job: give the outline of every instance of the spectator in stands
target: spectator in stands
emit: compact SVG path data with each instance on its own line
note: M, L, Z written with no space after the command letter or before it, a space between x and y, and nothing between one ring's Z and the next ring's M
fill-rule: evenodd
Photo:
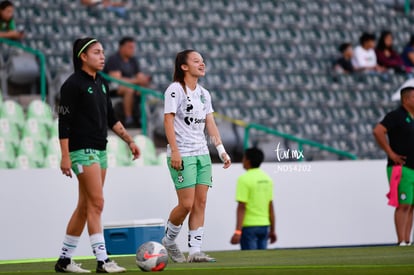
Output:
M136 44L132 37L123 37L119 42L119 47L118 51L109 57L104 70L107 73L111 76L129 83L145 87L149 86L151 82L151 77L141 71L137 60L135 56ZM134 104L139 107L140 97L139 92L136 91L129 87L119 85L116 88L116 94L123 97L124 123L127 128L135 126L140 121L135 121L133 116Z
M352 59L352 63L356 71L364 72L368 72L368 73L372 72L381 73L386 71L386 69L378 64L376 54L374 49L375 45L375 35L370 33L364 33L360 37L360 44L354 50L354 55Z
M269 175L259 168L264 159L264 154L259 148L250 148L245 151L242 162L244 167L247 171L238 178L236 192L236 201L238 202L236 220L236 229L231 239L231 244L236 244L240 243L242 250L249 250L266 249L268 240L272 243L276 242L277 238L275 230L275 217L273 203L273 182Z
M343 73L352 73L354 72L354 68L352 63L353 51L352 44L350 43L342 43L339 47L338 49L341 53L341 57L340 57L335 61L334 65L334 69L336 72Z
M115 13L119 16L125 18L127 17L126 2L123 0L81 0L81 4L90 8L96 7L100 5L109 11L111 11Z
M384 150L388 157L387 172L390 185L390 191L387 195L389 200L388 205L395 207L394 219L399 246L411 245L411 232L413 224L414 196L414 118L414 86L407 86L401 89L400 94L401 106L385 115L384 119L376 125L373 131L374 136L380 147Z
M397 73L403 73L410 72L410 68L406 68L402 59L398 53L394 50L393 43L393 37L391 31L382 31L376 47L375 51L377 58L378 64L388 69L392 69Z
M107 132L109 128L127 143L134 159L139 157L140 151L132 138L118 120L114 116L107 83L97 72L103 69L105 58L102 45L96 38L84 38L75 40L73 47L73 56L74 72L63 84L60 91L61 95L59 118L59 135L61 151L61 170L64 175L71 177L73 172L77 177L79 189L77 206L68 223L59 258L55 265L55 272L74 273L85 273L90 271L81 268L79 264L74 263L72 258L84 228L87 225L91 246L97 261L96 273L111 273L124 272L125 268L119 266L114 262L109 260L102 231L101 217L104 204L103 188L107 169L107 158L106 154Z
M406 66L410 68L414 69L414 35L411 35L409 42L405 46L401 55L403 61L405 65Z
M0 2L0 37L5 38L16 40L20 40L24 37L24 33L25 32L16 30L16 27L15 22L13 17L14 11L14 6L12 2L7 0Z

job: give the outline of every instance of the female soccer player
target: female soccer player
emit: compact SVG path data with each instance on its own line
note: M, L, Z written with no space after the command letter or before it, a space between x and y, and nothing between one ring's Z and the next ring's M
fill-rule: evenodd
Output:
M121 123L116 120L110 99L107 84L97 72L103 69L105 59L103 47L99 41L93 38L84 38L75 40L73 47L73 56L74 72L64 83L61 88L61 96L59 118L59 136L62 155L61 164L61 170L64 175L72 177L72 171L77 175L79 192L78 204L68 223L60 255L55 267L56 272L87 273L91 271L83 269L71 259L85 225L87 226L92 248L97 260L97 273L111 273L124 272L125 268L119 266L108 258L101 223L101 216L104 204L103 189L107 165L106 147L107 139L107 129L110 128L128 144L134 159L138 158L140 153L139 149Z
M175 242L176 238L180 231L183 222L189 213L189 236L188 240L189 251L188 262L213 262L216 260L201 251L206 201L208 188L212 186L211 161L204 132L206 127L211 140L217 148L220 158L224 163L223 167L227 168L231 165L231 161L222 144L219 132L214 119L210 93L198 83L199 77L205 76L205 66L202 56L194 50L185 50L177 54L175 62L174 81L165 92L164 123L167 139L169 144L167 150L170 174L175 186L179 204L171 211L162 242L174 262L186 262L185 258Z

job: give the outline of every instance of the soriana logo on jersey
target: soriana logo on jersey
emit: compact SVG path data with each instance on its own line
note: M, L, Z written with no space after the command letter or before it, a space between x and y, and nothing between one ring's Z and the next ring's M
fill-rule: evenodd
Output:
M188 125L194 124L198 124L205 123L206 119L204 118L195 118L187 116L187 117L184 118L184 122Z

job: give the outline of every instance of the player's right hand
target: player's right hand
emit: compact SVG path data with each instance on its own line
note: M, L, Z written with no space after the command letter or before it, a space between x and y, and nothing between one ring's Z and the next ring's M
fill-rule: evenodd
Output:
M72 164L72 163L69 156L62 156L60 168L61 168L62 174L63 174L71 178L72 176L71 168Z
M183 169L183 164L181 156L179 152L180 151L175 151L171 152L171 167L176 170L178 171Z
M392 152L389 156L392 161L396 164L399 165L404 165L406 161L406 156L399 155L393 152Z

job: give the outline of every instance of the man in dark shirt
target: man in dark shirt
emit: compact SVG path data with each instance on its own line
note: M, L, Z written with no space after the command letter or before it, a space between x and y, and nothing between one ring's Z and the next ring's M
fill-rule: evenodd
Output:
M338 49L341 53L341 57L340 57L335 61L334 66L335 71L340 72L348 73L352 73L354 72L354 68L351 61L353 54L352 44L350 43L342 43L339 47Z
M124 37L119 42L119 50L108 58L105 65L104 72L115 78L122 80L129 83L145 87L149 86L151 81L151 77L141 72L139 65L135 57L136 44L132 37ZM139 93L128 87L118 85L116 88L116 93L123 97L123 106L125 119L124 120L125 127L132 127L134 123L133 115L134 101L139 100Z
M389 204L396 207L394 219L397 233L399 246L411 245L410 237L413 221L414 197L414 87L406 87L401 90L401 106L395 110L388 113L381 122L376 125L373 131L374 137L379 145L386 153L388 157L387 172L390 183ZM391 196L392 193L396 194L394 202Z

